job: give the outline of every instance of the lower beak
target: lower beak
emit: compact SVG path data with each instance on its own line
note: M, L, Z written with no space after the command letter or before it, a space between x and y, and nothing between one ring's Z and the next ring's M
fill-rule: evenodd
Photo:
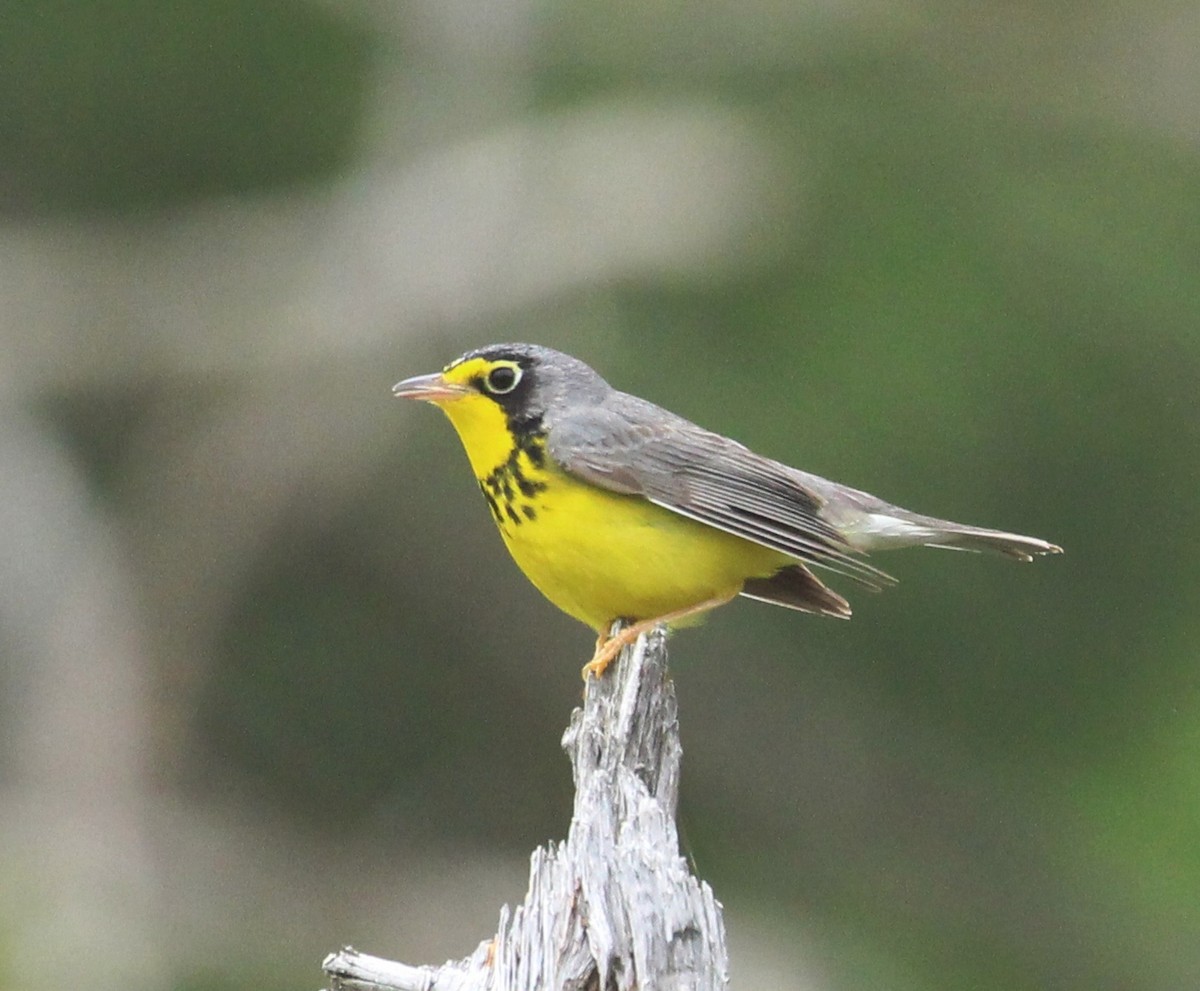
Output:
M464 386L446 381L442 373L434 373L405 379L392 387L393 396L435 402L443 402L461 398L472 391Z

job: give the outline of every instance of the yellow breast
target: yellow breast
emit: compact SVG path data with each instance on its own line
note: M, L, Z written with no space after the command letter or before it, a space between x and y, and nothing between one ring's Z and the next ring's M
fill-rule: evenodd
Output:
M458 432L495 521L514 560L529 579L555 606L600 632L615 619L649 619L705 601L735 595L748 577L769 575L791 560L783 555L679 515L636 496L611 493L569 475L552 463L542 438L526 438L516 443L501 409L483 397L460 400L443 407Z

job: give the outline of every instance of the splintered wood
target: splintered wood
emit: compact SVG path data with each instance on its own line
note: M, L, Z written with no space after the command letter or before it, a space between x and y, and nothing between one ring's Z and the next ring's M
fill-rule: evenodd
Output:
M529 890L521 906L501 909L498 933L462 960L438 966L410 966L345 949L326 958L324 966L332 991L720 991L728 987L727 955L721 907L707 884L693 877L679 851L675 821L681 754L675 693L666 673L666 640L660 629L626 649L604 677L587 681L583 707L574 711L562 744L572 763L576 791L573 815L566 841L537 849L532 855Z

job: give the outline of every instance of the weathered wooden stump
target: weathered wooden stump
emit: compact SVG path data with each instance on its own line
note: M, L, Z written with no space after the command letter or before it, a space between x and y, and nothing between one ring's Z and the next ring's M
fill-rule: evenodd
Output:
M661 630L626 649L602 679L588 680L582 708L574 710L562 744L572 762L576 791L573 815L565 843L538 848L532 855L529 890L521 906L501 909L497 934L464 959L439 966L410 966L346 949L327 957L323 965L333 991L653 991L717 991L728 988L726 943L721 908L708 885L692 876L680 853L675 823L681 755L675 693L667 674L666 637Z

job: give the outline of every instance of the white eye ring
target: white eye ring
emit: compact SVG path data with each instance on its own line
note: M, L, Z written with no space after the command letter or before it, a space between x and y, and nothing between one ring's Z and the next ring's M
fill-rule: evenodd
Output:
M522 369L516 364L505 363L496 365L488 371L484 379L485 389L495 395L504 395L512 392L520 382L522 377Z

